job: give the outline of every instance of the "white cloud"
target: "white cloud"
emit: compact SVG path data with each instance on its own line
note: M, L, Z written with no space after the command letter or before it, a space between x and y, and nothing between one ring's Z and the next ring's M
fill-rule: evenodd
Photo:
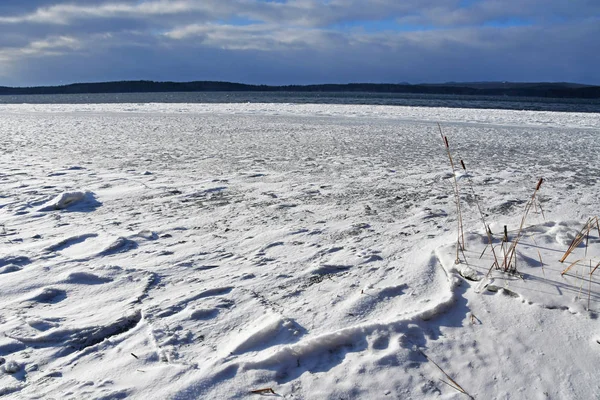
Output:
M337 44L347 44L347 40L339 33L327 30L290 27L283 27L272 24L232 25L210 24L194 24L174 29L165 33L165 37L175 40L193 40L200 43L204 46L232 50L245 50L276 51L300 49L331 49Z
M56 36L39 40L35 40L18 47L0 47L0 75L4 81L19 74L19 66L22 61L31 64L30 60L36 58L58 57L70 54L74 51L81 49L81 42L76 38L68 36ZM34 64L41 66L38 62Z
M56 37L51 37L41 40L35 40L22 47L7 47L0 49L0 59L6 62L26 56L28 57L43 56L56 56L81 48L81 44L79 40L73 37L67 36L60 36Z
M192 19L196 23L224 21L239 18L285 26L325 28L344 23L358 23L366 21L396 20L403 24L410 24L454 27L515 19L542 21L559 16L563 18L582 18L600 14L600 3L587 0L571 0L568 6L561 0L483 0L474 2L468 6L461 6L461 0L298 0L281 3L258 0L152 0L134 2L112 1L89 4L65 2L43 7L18 15L0 16L0 24L10 25L23 24L60 25L67 27L86 19L91 25L96 20L122 19L147 20L149 24L166 24L171 27L181 25L182 21Z
M0 13L0 59L4 65L10 64L14 75L36 74L37 63L27 63L32 57L52 59L55 65L64 60L65 68L57 68L54 74L65 73L79 65L79 76L86 76L85 60L95 60L95 74L108 71L115 73L111 63L120 63L135 72L139 65L153 78L169 69L152 67L168 53L170 69L195 71L201 69L188 67L217 52L222 58L213 62L234 63L226 65L233 79L250 76L242 64L256 60L263 69L289 62L277 72L280 76L312 72L317 77L325 76L323 71L346 70L346 76L373 81L369 76L394 76L391 71L413 65L402 73L417 77L428 70L435 81L440 68L466 74L478 65L487 72L497 65L504 65L497 74L511 69L524 70L522 59L539 70L570 70L570 76L593 76L594 54L600 53L600 1L570 0L568 8L563 0L480 0L461 8L461 0L291 0L283 3L258 0L81 0L74 2L67 0L39 0L44 6L29 6L19 14L13 1L10 13ZM412 79L405 75L395 81ZM509 26L515 22L524 26Z
M188 43L197 43L203 46L233 50L255 50L276 52L288 50L338 51L342 49L363 48L380 49L388 51L400 51L409 46L424 50L442 49L446 46L465 46L475 49L486 49L493 46L493 38L505 36L508 30L496 27L489 27L481 29L471 27L465 28L450 28L421 31L404 31L365 32L361 30L355 30L343 33L329 29L284 27L273 24L257 24L240 26L209 24L193 24L176 28L165 33L165 37L174 41L182 41ZM522 33L526 28L512 28Z
M161 0L157 1L147 1L135 4L121 3L105 3L96 5L58 4L52 6L39 8L32 13L16 16L0 17L0 24L38 23L43 24L60 24L65 25L80 19L100 19L126 17L133 18L142 18L150 16L163 16L205 12L214 17L221 15L227 15L228 12L220 12L223 8L218 1L211 0L203 1L177 0L172 1Z

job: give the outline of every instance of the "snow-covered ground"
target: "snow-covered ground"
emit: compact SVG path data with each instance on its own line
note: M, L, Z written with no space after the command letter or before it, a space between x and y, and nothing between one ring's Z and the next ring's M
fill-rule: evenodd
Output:
M255 104L99 104L93 105L0 105L0 397L20 399L200 399L280 397L298 399L468 399L455 385L477 399L600 399L600 269L589 275L600 260L600 233L596 227L563 263L558 262L588 218L600 215L600 115L591 114L368 106ZM517 275L497 271L477 205L493 235L494 250L501 263L511 244L502 244L503 226L507 224L509 240L516 239L524 208L542 179L516 248ZM456 265L457 218L452 174L437 122L448 138L457 168L466 245ZM459 160L464 160L468 173L460 169ZM560 272L579 259L566 274Z

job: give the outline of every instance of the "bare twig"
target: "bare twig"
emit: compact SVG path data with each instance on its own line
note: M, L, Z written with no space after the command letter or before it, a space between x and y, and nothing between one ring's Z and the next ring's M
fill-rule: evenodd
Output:
M250 391L250 393L255 394L276 394L273 389L269 387L270 388L265 388L253 390Z

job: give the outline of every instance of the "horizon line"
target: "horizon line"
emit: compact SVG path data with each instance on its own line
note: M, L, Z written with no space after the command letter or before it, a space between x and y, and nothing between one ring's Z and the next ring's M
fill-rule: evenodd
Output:
M577 82L563 81L505 81L501 80L493 81L461 81L427 82L411 83L406 81L400 82L359 82L333 83L329 82L321 83L294 83L280 84L248 83L231 81L215 80L195 80L187 81L165 80L137 79L127 79L123 80L93 81L55 84L49 84L26 86L8 86L0 85L0 88L9 89L57 88L78 85L89 85L119 83L142 83L169 84L214 83L239 85L255 87L282 88L287 87L335 86L366 85L384 85L407 86L419 86L434 85L439 86L450 85L454 86L461 85L483 85L487 84L506 85L574 85L584 87L600 87L600 85Z

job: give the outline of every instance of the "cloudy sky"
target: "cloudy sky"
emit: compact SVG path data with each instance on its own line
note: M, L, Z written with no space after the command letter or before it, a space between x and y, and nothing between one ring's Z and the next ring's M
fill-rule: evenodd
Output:
M140 79L184 81L195 80L219 80L249 83L282 84L377 82L516 81L563 81L600 84L600 0L128 0L0 0L0 86L20 86L98 81Z

